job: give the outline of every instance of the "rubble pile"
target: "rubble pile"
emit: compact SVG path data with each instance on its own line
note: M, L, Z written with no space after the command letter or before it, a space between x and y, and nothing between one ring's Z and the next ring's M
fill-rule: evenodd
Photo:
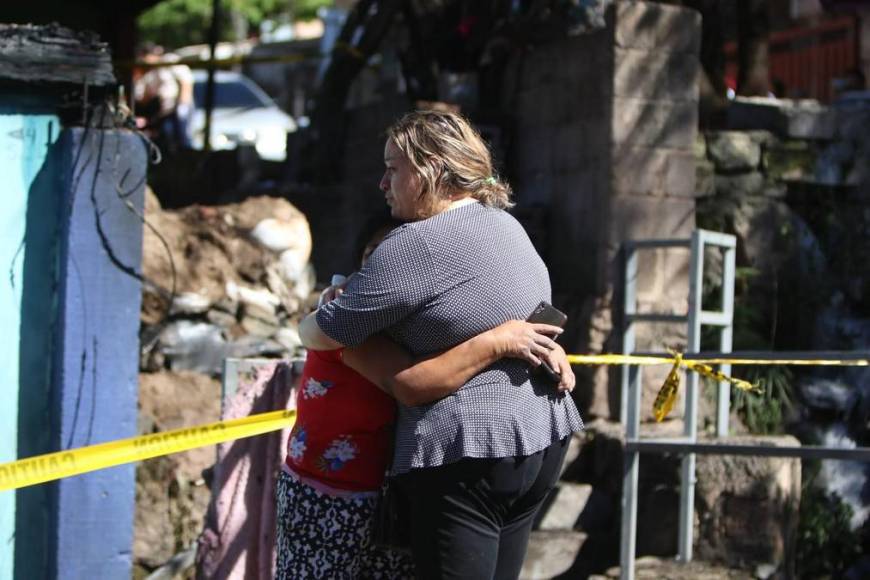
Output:
M310 263L311 235L306 217L286 200L267 197L250 198L241 203L216 207L194 206L172 211L162 211L156 197L150 192L146 204L146 217L151 227L145 232L143 262L144 285L142 314L142 370L152 372L162 369L195 371L215 375L220 373L222 360L227 357L292 356L300 347L296 327L300 314L312 299L316 275Z
M141 318L139 433L147 434L217 421L221 412L221 368L225 357L289 357L299 354L298 320L317 302L314 271L310 263L311 235L306 217L285 199L255 196L237 204L218 206L191 206L176 210L164 210L152 190L146 189L145 215L147 221L143 249L143 294ZM211 493L208 486L216 455L212 446L142 462L137 470L134 578L144 578L165 564L182 560L191 566L194 543L203 528L203 521Z

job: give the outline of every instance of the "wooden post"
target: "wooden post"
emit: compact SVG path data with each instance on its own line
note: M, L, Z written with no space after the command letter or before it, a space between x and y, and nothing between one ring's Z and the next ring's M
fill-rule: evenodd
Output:
M209 56L207 83L205 95L205 118L203 142L203 148L206 152L211 150L211 124L215 98L215 70L216 48L220 34L221 9L220 4L220 0L212 0L212 18L208 36L209 50L210 58Z

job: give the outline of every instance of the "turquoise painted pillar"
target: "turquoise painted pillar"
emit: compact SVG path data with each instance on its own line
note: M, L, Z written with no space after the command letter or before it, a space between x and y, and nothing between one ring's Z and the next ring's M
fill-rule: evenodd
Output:
M0 463L17 459L19 451L19 387L24 377L27 384L41 383L40 391L47 390L51 365L44 357L36 376L26 377L35 370L28 367L22 347L24 342L50 344L52 340L51 324L54 314L53 302L43 304L38 316L43 322L29 319L23 306L26 301L24 285L26 260L42 261L38 268L44 270L46 280L51 280L55 267L50 254L41 253L45 248L30 248L25 239L28 208L34 183L59 132L59 120L53 115L0 114L0 175L2 179L0 198L0 327L4 333L0 355L0 438ZM16 533L16 492L1 492L0 497L0 580L13 579L16 540L21 541ZM45 208L48 228L55 222L51 208Z

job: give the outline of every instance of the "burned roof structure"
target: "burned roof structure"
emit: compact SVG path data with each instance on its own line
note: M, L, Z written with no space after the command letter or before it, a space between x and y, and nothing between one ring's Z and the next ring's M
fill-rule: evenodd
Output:
M93 32L72 30L57 24L40 25L24 24L0 24L0 108L14 110L50 110L59 116L65 126L86 124L86 112L92 110L95 105L112 97L117 85L109 47Z
M116 81L112 69L111 56L106 43L100 41L95 33L84 31L74 31L56 24L43 25L19 24L0 24L0 80L5 84L10 81L25 83L56 83L78 85L86 84L95 87L104 87L114 85Z

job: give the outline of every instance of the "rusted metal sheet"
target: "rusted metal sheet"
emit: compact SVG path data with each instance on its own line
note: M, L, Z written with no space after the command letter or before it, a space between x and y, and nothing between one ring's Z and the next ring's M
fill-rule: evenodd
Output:
M772 83L783 86L784 94L777 94L778 97L814 98L826 103L832 99L832 80L843 75L858 65L857 27L855 17L845 16L823 21L816 25L774 32L769 36L769 78ZM732 42L725 45L726 64L726 80L733 89L737 76L737 46Z

